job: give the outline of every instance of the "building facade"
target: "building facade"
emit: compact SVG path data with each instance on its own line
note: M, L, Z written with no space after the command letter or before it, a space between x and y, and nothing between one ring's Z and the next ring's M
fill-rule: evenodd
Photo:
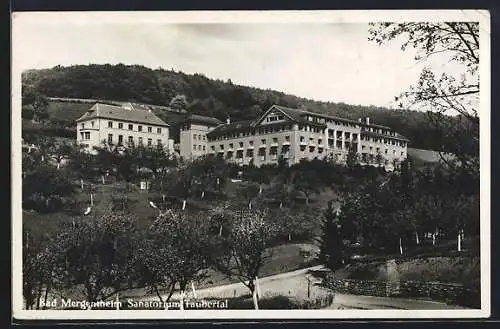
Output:
M355 153L361 163L385 166L389 170L406 158L408 139L387 127L370 123L368 118L357 121L274 105L259 118L253 120L221 124L213 128L199 129L206 132L207 143L203 145L206 150L192 155L213 154L242 165L252 164L259 166L266 164L277 164L280 158L291 165L299 162L303 159L307 160L328 158L340 162L345 162L349 152ZM183 141L181 138L181 149Z
M169 138L169 125L167 124L150 111L140 109L136 108L130 103L119 106L97 103L76 120L77 126L77 143L84 146L87 150L92 151L94 147L99 147L104 142L111 145L126 146L144 146L155 147L159 146L167 149L173 146L173 142Z
M222 122L215 118L197 115L190 115L184 120L180 122L180 137L179 154L182 158L187 159L207 154L208 150L208 141L207 134L216 127L222 124Z

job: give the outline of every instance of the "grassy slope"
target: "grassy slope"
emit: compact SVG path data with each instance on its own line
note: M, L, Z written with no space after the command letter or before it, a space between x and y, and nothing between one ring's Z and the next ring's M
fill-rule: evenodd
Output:
M434 249L432 253L428 252L427 247L422 247L420 254L417 249L412 252L413 256L399 258L396 255L366 259L350 264L345 267L335 271L335 277L339 279L354 279L384 281L389 279L386 266L386 261L392 259L397 259L397 270L400 280L441 282L446 283L459 283L467 286L479 284L479 271L480 269L477 239L466 239L464 242L464 252L456 252L456 241L443 241Z
M66 121L69 123L71 123L82 115L91 108L92 104L80 103L72 103L64 102L50 101L48 108L49 118L62 121Z

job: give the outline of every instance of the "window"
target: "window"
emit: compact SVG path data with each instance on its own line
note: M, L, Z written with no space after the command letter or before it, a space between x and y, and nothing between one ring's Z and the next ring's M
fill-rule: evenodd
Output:
M91 125L93 129L94 127L94 121L91 121Z
M123 123L118 123L118 127L119 129L123 129Z
M243 142L239 142L239 147L241 147L241 149L244 145L244 143Z
M321 145L322 143L322 139L318 139L318 144Z
M162 140L160 139L157 140L157 145L160 146L162 146Z
M196 140L197 139L197 135L195 134L193 134L193 139Z
M376 152L380 152L380 148L378 146L376 149Z
M224 146L222 143L220 146L220 150L224 150Z
M201 151L202 147L201 145L198 145L198 150Z
M288 141L290 141L290 136L285 136L285 140Z
M205 145L203 145L203 151L207 150L206 149Z
M278 143L278 138L273 138L273 143Z
M264 144L265 146L266 142L266 139L262 139L261 141L263 145Z
M193 145L193 150L196 150L196 144Z
M113 128L113 122L112 121L108 121L108 128Z
M388 149L385 149L385 154L388 154Z
M404 156L404 151L402 151L401 154L401 156Z
M108 144L112 144L113 139L113 135L112 134L108 134L108 141L107 139Z
M353 133L352 136L353 139L357 139L358 138L358 134L357 133Z
M215 151L215 146L211 146L211 150L214 151Z
M152 127L148 127L148 132L151 133L152 131Z
M134 140L133 142L133 137L131 136L128 137L128 142L129 144L133 144Z
M128 126L128 130L133 130L133 124L129 124Z
M206 135L203 135L203 139L205 142L206 138Z
M253 140L250 140L249 143L250 146L253 146L254 144Z
M120 146L123 142L123 135L119 135L118 138L118 143Z
M143 145L143 137L139 137L138 140L139 145Z
M233 143L230 143L229 146L230 149L234 148L233 147Z
M161 134L161 128L157 128L157 134Z
M362 145L362 150L365 150L366 146L365 148L365 145Z
M86 140L90 140L90 132L85 132L85 138Z
M139 125L138 127L138 131L141 132L142 132L142 127L143 129L142 125Z
M150 138L148 138L148 144L146 145L151 146L152 144L152 139Z

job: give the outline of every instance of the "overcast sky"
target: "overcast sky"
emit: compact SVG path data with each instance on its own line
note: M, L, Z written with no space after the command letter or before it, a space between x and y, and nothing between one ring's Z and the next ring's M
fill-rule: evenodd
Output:
M277 90L317 100L392 107L395 96L415 82L423 66L415 62L413 50L401 51L397 42L383 47L368 41L368 23L265 23L221 24L213 23L193 24L101 23L97 20L90 23L53 22L49 24L38 21L25 22L14 26L15 57L21 69L48 68L58 65L119 63L143 65L147 67L179 70L188 73L201 73L210 78L231 79L233 83Z

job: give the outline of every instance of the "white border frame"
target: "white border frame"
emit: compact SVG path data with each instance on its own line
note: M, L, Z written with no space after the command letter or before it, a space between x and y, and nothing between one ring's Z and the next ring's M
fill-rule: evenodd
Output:
M11 183L12 205L12 298L13 318L20 320L125 320L167 319L172 320L223 319L389 319L472 318L490 317L490 305L490 114L491 110L490 97L490 13L485 10L336 10L334 11L240 11L156 12L33 12L13 13L11 22L12 62L11 156L12 174ZM22 285L22 254L21 163L21 71L17 61L22 51L16 40L22 38L17 25L26 21L42 22L46 24L86 24L97 20L104 23L230 23L285 23L289 22L302 23L350 23L394 21L480 21L480 74L481 80L480 103L481 122L480 129L480 186L481 200L480 204L481 258L481 309L473 310L271 310L226 310L152 311L108 310L104 311L86 310L82 311L66 310L23 310Z

